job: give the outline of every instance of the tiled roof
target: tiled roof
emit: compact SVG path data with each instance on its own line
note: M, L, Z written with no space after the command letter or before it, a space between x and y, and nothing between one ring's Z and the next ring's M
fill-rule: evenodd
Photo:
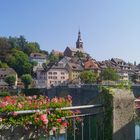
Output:
M37 59L46 59L46 55L41 53L31 53L30 56L30 58Z
M67 64L69 62L71 62L69 61L73 58L65 56L59 61L59 63L62 62L65 64Z
M110 60L116 62L114 63L124 62L125 64L125 61L119 58L113 58Z
M91 60L86 61L84 64L84 68L87 69L99 69L99 67L95 60L89 59Z
M73 63L68 63L68 66L73 70L78 71L82 71L83 69L83 67L81 65Z

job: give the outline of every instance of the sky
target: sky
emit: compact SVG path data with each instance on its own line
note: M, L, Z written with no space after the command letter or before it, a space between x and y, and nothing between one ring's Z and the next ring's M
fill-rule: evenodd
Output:
M78 34L78 30L80 29L83 42L84 42L84 48L94 59L99 60L105 60L113 58L120 58L128 62L135 62L140 63L140 0L0 0L0 36L16 36L23 35L29 41L35 41L39 43L41 49L46 50L50 52L52 49L62 51L64 51L67 46L71 47L75 47L76 42Z

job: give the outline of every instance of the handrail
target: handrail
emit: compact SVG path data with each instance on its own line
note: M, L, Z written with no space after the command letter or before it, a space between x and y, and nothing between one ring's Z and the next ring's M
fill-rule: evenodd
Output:
M67 107L57 108L53 108L43 109L29 110L23 110L19 111L7 112L0 113L0 116L8 115L12 115L14 113L18 115L23 114L30 114L40 112L50 110L48 111L59 110L64 110L62 111L69 110L84 109L96 108L103 107L103 105L101 104L97 104L95 105L90 105L76 106Z
M68 116L64 117L67 119L79 117L83 117L96 115L99 114L103 114L105 112L101 111L103 112L95 113L89 113L76 115Z

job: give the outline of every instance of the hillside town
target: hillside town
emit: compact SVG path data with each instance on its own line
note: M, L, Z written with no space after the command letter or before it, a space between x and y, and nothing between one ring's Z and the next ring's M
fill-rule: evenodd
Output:
M91 57L89 53L85 51L84 43L83 43L81 35L81 34L80 30L78 33L78 37L76 42L76 46L72 47L67 46L63 53L58 50L54 50L49 54L42 53L38 52L33 52L29 54L29 60L31 63L33 62L37 64L32 67L33 74L32 75L32 79L33 79L30 85L30 87L35 88L49 88L57 86L74 85L80 86L82 84L86 84L81 80L80 75L83 71L90 71L96 73L96 75L100 75L100 73L104 70L108 68L112 68L117 74L120 78L116 81L130 81L134 83L139 83L140 81L140 66L135 64L137 63L135 61L134 64L133 64L129 62L125 62L125 61L119 58L112 58L108 60L101 61L95 60L95 59ZM1 67L0 70L0 88L1 90L8 89L10 85L6 82L5 78L11 75L14 75L16 79L15 80L13 87L16 88L24 88L24 85L19 75L16 70L12 67L8 67L6 68ZM102 79L98 78L92 83L101 83Z

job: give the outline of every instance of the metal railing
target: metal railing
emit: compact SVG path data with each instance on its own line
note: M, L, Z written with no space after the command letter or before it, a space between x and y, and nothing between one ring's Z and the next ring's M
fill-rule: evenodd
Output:
M103 105L99 104L95 104L97 105L89 105L77 106L58 108L50 108L49 110L70 110L77 110L77 109L81 111L81 113L76 115L68 116L62 119L69 120L71 120L73 125L72 125L70 129L69 128L62 131L60 132L62 133L56 133L54 136L53 132L49 137L49 138L45 136L40 136L39 140L104 140L104 121L103 123L104 115L104 110ZM42 110L37 109L39 110L31 110L15 111L16 114L21 115L34 113L42 111ZM2 115L10 115L14 112L11 112L7 113L0 113L0 117ZM79 117L81 118L81 120L79 124L76 124L76 118ZM43 111L45 111L44 109Z

